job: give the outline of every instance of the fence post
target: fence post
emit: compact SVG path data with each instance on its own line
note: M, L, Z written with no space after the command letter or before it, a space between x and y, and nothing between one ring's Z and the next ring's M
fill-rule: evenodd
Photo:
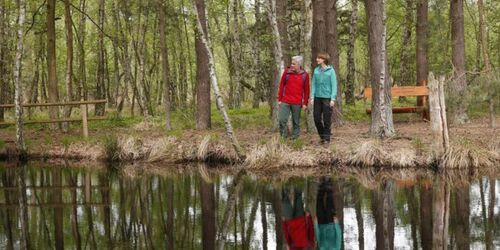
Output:
M88 108L87 104L81 104L82 115L82 119L83 135L86 140L88 137Z

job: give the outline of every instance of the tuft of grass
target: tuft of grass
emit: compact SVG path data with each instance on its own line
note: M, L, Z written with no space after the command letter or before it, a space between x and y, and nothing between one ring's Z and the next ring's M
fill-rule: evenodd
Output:
M304 148L304 143L300 138L298 139L293 140L289 143L292 149L296 150L300 150Z
M384 151L381 145L380 141L371 140L366 142L362 143L362 145L353 151L348 159L348 163L352 164L352 165L369 167L372 166L379 166L383 165L387 163L387 152Z
M423 142L420 138L417 137L412 139L411 143L415 152L418 156L421 156L425 151L425 146Z
M441 167L449 169L463 169L471 167L475 168L482 167L494 167L498 160L496 155L485 149L477 146L472 143L467 141L463 141L463 142L453 145L445 152L441 158Z
M396 150L388 154L388 158L387 159L389 164L393 167L412 167L416 165L417 165L417 156L416 151L404 148L403 148Z
M122 148L120 146L118 139L115 135L110 135L105 137L104 142L104 148L106 160L109 162L115 162L119 161L121 152L122 152Z

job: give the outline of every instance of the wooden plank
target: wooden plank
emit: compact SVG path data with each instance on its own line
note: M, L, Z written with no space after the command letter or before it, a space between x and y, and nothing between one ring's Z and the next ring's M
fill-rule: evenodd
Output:
M82 122L82 119L80 118L62 118L60 119L48 120L44 120L40 121L32 120L24 121L23 124L39 124L50 123L69 122ZM87 118L88 121L99 120L105 120L108 118L106 117L90 117L92 118ZM12 122L0 122L0 125L13 125L16 123Z
M424 107L393 107L392 111L394 112L392 113L421 113L425 111L427 109ZM366 112L367 114L371 114L371 109L367 109Z
M80 101L76 101L61 103L28 103L22 104L22 107L39 107L58 106L77 106L87 104L96 104L107 103L107 100L103 99L101 100L96 100ZM0 108L13 108L15 104L0 104Z
M392 87L391 90L391 96L393 97L408 96L428 96L429 92L428 87L426 86L404 86L400 87ZM364 98L368 98L372 97L372 88L365 88L364 91Z

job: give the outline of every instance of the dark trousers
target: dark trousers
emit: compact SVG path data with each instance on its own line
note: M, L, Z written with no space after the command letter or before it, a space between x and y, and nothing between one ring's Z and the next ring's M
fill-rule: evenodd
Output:
M331 130L331 125L332 107L330 107L330 98L314 98L314 108L313 112L315 124L317 130L322 142L330 142Z
M318 190L316 204L316 208L318 224L328 224L333 222L333 218L336 214L334 208L333 191L332 184L331 180L322 179Z
M302 199L302 191L299 189L295 188L294 187L292 191L287 188L288 187L283 187L282 192L282 205L283 217L286 219L291 219L303 216L305 215L304 207ZM291 196L293 191L293 199ZM292 203L293 200L293 205Z

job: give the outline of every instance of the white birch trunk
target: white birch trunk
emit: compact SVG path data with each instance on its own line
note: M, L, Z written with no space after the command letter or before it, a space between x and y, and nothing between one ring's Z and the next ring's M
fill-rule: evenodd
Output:
M385 0L382 0L383 10L382 9L383 19L383 29L381 45L381 54L380 58L381 62L381 68L379 84L379 102L380 108L381 126L383 127L379 130L381 133L380 137L384 137L388 134L387 127L386 106L385 99L385 95L386 67L385 69L386 64L385 59L386 61L386 19L385 4Z
M313 69L310 68L311 62L316 59L312 57L311 45L312 31L313 19L312 14L313 16L312 9L312 0L304 0L305 7L304 16L305 23L304 24L304 31L305 35L304 40L304 48L306 48L304 55L304 61L303 66L310 74L312 80ZM313 110L313 105L308 105L307 114L307 129L308 133L317 133L316 127L314 123ZM309 100L312 101L314 100Z
M22 116L23 112L22 103L22 92L21 73L23 52L23 48L24 30L23 30L25 19L25 4L24 0L19 0L18 5L19 3L18 10L19 11L17 25L18 30L17 33L17 43L15 61L14 72L15 92L15 96L14 100L15 106L16 133L16 146L20 156L25 157L27 152L23 134L23 123Z
M271 26L273 32L274 42L274 51L276 67L276 73L275 80L272 91L271 90L272 95L271 97L273 101L272 110L273 108L272 116L273 130L278 130L278 108L279 110L277 99L277 95L281 77L281 73L285 70L285 66L281 44L281 40L277 21L276 16L276 0L269 0L268 16Z
M238 157L241 161L244 157L244 155L241 148L233 129L230 118L225 108L222 96L221 96L216 75L214 59L212 52L210 49L210 42L207 38L207 34L205 34L201 24L200 19L198 13L196 4L193 2L194 7L196 16L198 30L201 37L201 40L204 46L207 51L209 62L209 70L210 80L214 93L217 107L223 118L227 134L232 143L232 145L237 154Z

